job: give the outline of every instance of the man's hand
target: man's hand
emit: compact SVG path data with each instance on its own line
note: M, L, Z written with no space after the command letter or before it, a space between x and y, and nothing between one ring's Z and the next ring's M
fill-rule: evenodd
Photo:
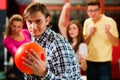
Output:
M26 51L26 53L28 57L28 58L23 57L22 59L24 60L23 64L31 69L35 75L42 77L43 77L47 74L46 65L46 55L45 57L45 61L41 60L38 54L32 49L30 49L30 52Z

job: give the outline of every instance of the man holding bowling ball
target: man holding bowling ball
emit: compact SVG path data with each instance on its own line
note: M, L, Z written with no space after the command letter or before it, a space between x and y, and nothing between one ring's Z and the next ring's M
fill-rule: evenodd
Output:
M28 30L33 37L35 41L36 42L42 46L45 50L46 54L45 59L44 61L40 59L40 58L35 51L31 48L30 51L26 51L28 58L24 57L22 57L23 61L23 65L24 65L28 67L32 70L34 74L25 74L25 80L81 80L80 70L78 65L76 57L74 53L74 51L71 46L66 39L59 34L51 30L51 26L49 25L51 17L49 12L45 5L37 2L33 3L32 3L25 9L24 13L24 17L27 25Z

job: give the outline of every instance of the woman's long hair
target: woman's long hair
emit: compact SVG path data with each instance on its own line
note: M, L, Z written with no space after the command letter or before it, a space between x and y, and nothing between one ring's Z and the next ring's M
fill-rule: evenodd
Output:
M21 15L17 14L15 14L9 19L8 24L6 27L4 34L5 35L10 35L11 33L11 25L12 25L14 21L19 21L23 23L23 19Z
M70 43L71 45L73 42L73 40L70 36L68 31L71 24L76 24L78 28L78 32L79 30L77 37L77 42L73 47L73 48L76 53L79 47L80 43L84 42L83 32L83 28L79 20L74 20L70 21L70 23L68 24L67 31L67 36L68 40Z

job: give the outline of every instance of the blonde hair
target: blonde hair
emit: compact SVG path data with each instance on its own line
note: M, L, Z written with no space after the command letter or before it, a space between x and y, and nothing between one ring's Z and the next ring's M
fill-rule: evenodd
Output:
M21 15L17 14L15 14L9 19L8 24L6 27L4 34L5 35L10 35L11 33L11 25L12 25L14 21L19 21L23 23L23 19Z

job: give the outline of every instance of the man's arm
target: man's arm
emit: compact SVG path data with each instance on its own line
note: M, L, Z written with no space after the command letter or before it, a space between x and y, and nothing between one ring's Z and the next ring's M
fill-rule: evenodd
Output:
M88 45L90 41L96 30L96 28L95 27L91 27L90 29L90 33L89 34L84 36L85 41L87 45Z
M119 44L119 39L111 34L110 31L110 25L106 24L108 25L105 25L105 30L106 34L109 39L109 40L112 44L114 46L118 46Z

